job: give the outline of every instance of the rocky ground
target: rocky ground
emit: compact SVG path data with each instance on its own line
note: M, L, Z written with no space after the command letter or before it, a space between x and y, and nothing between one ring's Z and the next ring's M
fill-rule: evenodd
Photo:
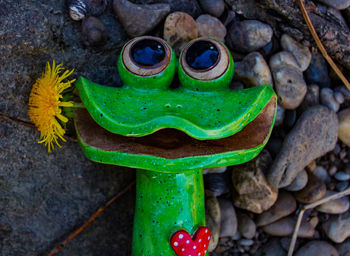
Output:
M256 10L263 7L261 3L268 5L271 1L263 1L258 5L256 1L216 0L136 0L132 2L126 0L102 1L89 0L63 1L26 1L0 0L0 113L24 121L29 121L27 103L31 86L44 69L47 61L63 62L67 68L75 68L75 76L82 75L96 82L111 86L120 84L116 63L122 45L130 38L144 34L164 37L178 53L187 42L200 36L211 36L225 41L235 61L235 77L231 86L238 89L268 83L272 85L278 95L278 108L276 121L272 136L266 148L257 158L246 164L238 166L205 170L205 183L209 224L213 234L210 246L213 255L286 255L298 214L302 206L347 189L350 181L350 93L337 77L317 50L310 36L301 27L282 26L285 17L277 15L276 9L270 13L269 19L263 17L259 19ZM101 205L129 184L134 178L134 170L130 169L93 163L86 159L75 142L69 141L49 155L46 148L36 143L39 136L37 130L0 118L0 255L45 255L63 238L80 225ZM350 255L350 214L348 196L326 203L306 212L299 233L294 255ZM132 220L135 193L133 189L107 209L100 217L57 255L130 255ZM316 11L327 16L329 24L343 28L341 32L333 31L335 41L349 35L350 13L350 1L305 1ZM350 54L345 45L341 50L330 50L330 54L343 65L345 74ZM328 33L320 36L325 38L328 50L331 46ZM281 19L278 26L271 21L271 17ZM288 7L298 9L296 3ZM74 131L70 130L69 135L74 136Z

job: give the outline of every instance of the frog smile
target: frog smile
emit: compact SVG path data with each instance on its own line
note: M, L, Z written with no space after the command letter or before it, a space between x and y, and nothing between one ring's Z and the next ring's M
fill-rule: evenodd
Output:
M233 90L228 87L233 75L233 61L229 52L223 44L213 39L203 38L190 43L180 56L178 68L179 86L172 86L176 65L176 59L172 50L164 41L150 37L146 37L133 40L124 47L118 63L118 70L124 85L120 87L110 87L97 84L82 77L75 84L85 108L76 111L75 123L79 140L86 155L94 161L151 170L166 170L171 173L184 169L190 170L215 166L225 166L242 163L256 156L266 143L274 123L277 102L275 93L269 84L245 89ZM148 59L142 56L149 54Z

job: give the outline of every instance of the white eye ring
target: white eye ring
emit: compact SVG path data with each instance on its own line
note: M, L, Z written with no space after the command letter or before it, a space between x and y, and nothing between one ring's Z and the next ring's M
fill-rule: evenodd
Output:
M135 38L127 43L124 47L122 54L122 61L127 70L132 73L136 75L143 76L151 76L159 74L167 68L170 62L172 55L172 51L168 44L160 38L149 36L144 36ZM134 61L131 55L131 50L134 45L143 40L153 40L159 43L158 48L163 47L165 52L165 56L163 60L159 63L153 66L144 66L140 65Z
M199 38L190 42L184 49L180 57L180 64L187 75L197 80L208 81L216 79L224 74L229 66L230 60L229 54L227 48L220 42L216 40L209 38ZM200 42L201 41L206 41L214 45L217 49L219 53L218 59L216 63L211 67L207 69L201 70L197 70L193 68L187 63L186 58L188 51L193 44ZM215 49L212 45L211 48Z

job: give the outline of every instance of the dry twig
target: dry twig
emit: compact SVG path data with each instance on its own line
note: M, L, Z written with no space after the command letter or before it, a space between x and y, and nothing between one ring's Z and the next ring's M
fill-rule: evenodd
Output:
M335 72L350 91L350 84L349 82L328 54L318 36L309 16L305 7L303 0L299 0L298 2L303 16L308 27L319 49L324 57Z
M290 245L288 253L288 256L292 256L294 250L298 232L299 230L303 215L306 210L314 208L322 204L333 200L338 199L350 194L350 188L348 188L348 189L338 193L321 199L315 202L304 206L301 210L298 216L297 222L295 227Z
M84 230L93 222L94 222L97 217L103 212L119 198L126 193L135 185L136 181L134 180L125 188L116 195L104 205L100 206L97 211L93 214L91 216L85 223L67 237L66 239L53 249L52 249L48 255L49 256L53 256L60 251L71 241Z

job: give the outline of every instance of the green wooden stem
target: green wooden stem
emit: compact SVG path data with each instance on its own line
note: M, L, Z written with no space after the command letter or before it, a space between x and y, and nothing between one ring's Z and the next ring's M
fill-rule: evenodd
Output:
M181 229L183 229L193 235L199 226L205 226L204 191L202 170L192 170L179 173L166 173L144 170L137 170L136 187L136 203L134 224L133 237L133 245L132 256L174 256L175 254L170 245L170 238L173 233Z

